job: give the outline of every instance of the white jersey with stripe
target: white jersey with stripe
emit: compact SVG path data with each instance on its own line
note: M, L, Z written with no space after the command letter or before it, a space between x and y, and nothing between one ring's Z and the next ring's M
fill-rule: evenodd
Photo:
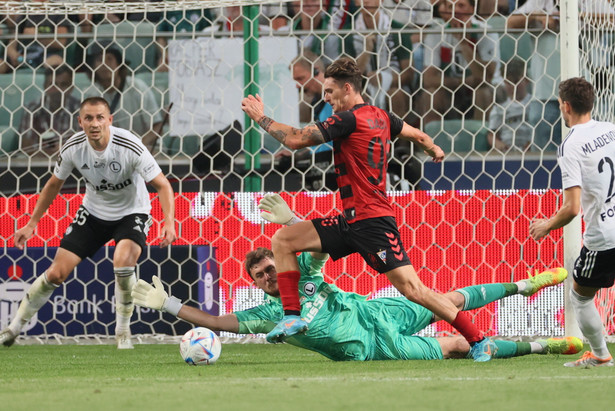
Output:
M66 180L70 175L73 169L77 169L85 180L86 184L86 191L83 201L83 206L94 216L106 221L116 221L127 215L138 213L149 214L151 210L150 198L145 183L155 178L161 171L160 167L138 137L127 130L110 126L110 140L105 150L96 152L89 142L85 132L76 133L63 145L54 170L54 175L61 180Z
M608 122L591 121L573 126L558 150L558 162L562 173L563 189L577 186L581 187L581 202L585 224L584 245L591 251L602 251L615 248L615 124Z

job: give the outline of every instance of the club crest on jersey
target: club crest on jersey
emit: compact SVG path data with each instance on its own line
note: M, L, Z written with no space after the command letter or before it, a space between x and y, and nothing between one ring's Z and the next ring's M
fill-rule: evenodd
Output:
M377 252L377 256L381 259L384 264L386 264L386 250L381 250Z
M304 284L303 288L303 292L308 296L312 296L314 295L316 291L316 287L315 283L311 282L308 282Z
M116 161L113 161L109 163L109 169L113 172L118 173L121 171L121 167L120 163Z

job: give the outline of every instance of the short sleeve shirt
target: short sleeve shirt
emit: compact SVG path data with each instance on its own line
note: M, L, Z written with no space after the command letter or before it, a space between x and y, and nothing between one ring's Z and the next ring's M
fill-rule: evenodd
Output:
M61 180L66 180L71 173L73 169L77 169L86 181L86 191L83 201L83 206L94 216L106 221L116 221L128 215L137 213L144 214L149 214L151 210L150 198L145 182L149 182L161 173L161 169L153 157L138 138L126 130L110 126L110 140L105 150L100 152L93 149L84 132L78 133L71 137L62 148L54 169L54 175Z
M592 120L586 123L573 126L558 150L558 163L561 168L563 187L565 189L577 186L581 187L581 203L583 211L583 219L585 223L584 244L590 251L602 251L615 248L615 124L608 122L600 122Z

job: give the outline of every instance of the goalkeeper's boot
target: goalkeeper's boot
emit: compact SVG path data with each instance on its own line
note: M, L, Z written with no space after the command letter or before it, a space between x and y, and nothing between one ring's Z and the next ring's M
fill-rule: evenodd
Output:
M528 297L536 293L544 288L562 283L566 278L568 274L567 270L561 267L553 268L533 276L529 273L530 278L522 281L526 282L527 286L525 290L519 293Z
M470 355L474 360L476 362L486 362L491 360L491 359L496 353L498 349L497 345L491 340L485 337L482 341L477 342L471 347L470 351Z
M568 355L575 354L579 352L583 349L583 342L579 338L575 337L565 337L561 338L551 338L540 340L535 341L543 346L544 350L542 354L559 354Z
M3 329L5 330L0 331L0 343L6 347L10 347L15 341L17 337L17 334L16 334L8 328Z
M280 322L276 325L274 329L267 334L266 338L268 342L273 343L277 343L282 342L288 337L307 331L308 327L307 323L297 315L285 315Z
M614 363L612 356L606 359L601 359L597 357L590 351L586 351L581 358L575 361L565 363L564 366L569 367L587 368L604 366L613 367Z
M134 347L133 343L132 342L131 335L129 332L127 333L116 334L117 348L120 349L133 349Z

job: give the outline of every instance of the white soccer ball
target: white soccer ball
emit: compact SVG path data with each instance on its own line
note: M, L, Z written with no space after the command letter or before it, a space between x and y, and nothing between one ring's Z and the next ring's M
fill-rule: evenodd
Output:
M180 353L185 362L191 365L207 365L215 363L220 356L222 346L219 338L214 332L207 328L203 327L197 327L185 333L180 342Z

